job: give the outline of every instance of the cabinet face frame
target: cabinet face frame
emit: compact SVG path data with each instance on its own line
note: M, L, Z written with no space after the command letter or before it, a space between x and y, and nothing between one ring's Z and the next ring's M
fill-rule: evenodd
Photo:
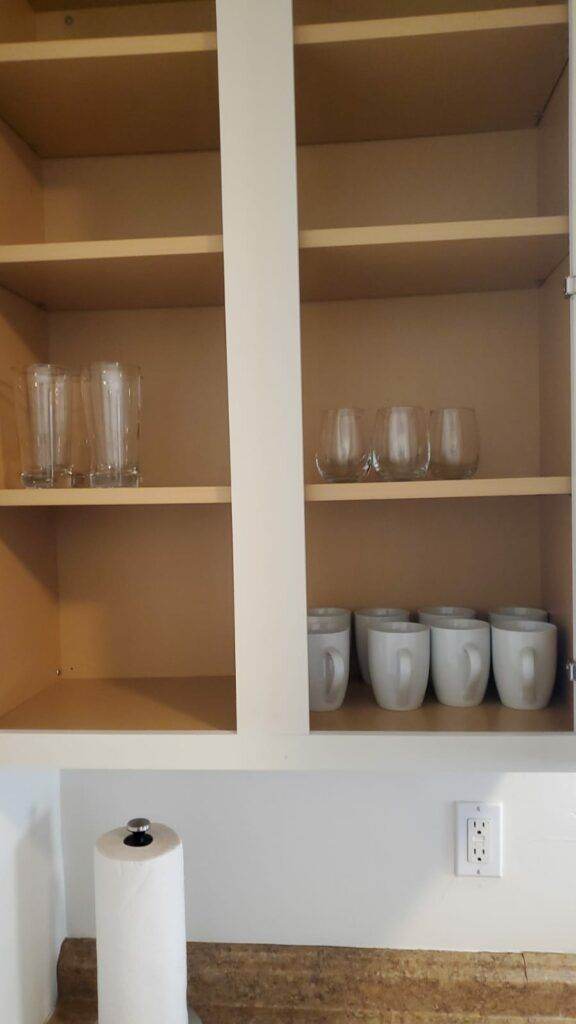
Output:
M16 734L0 736L0 760L23 764L59 763L62 767L186 768L255 770L398 769L572 770L576 770L576 746L571 735L331 734L308 735L308 697L305 616L306 611L299 314L295 154L293 112L291 3L283 0L218 0L220 97L224 180L223 184L234 549L238 735L169 733L123 734ZM571 71L571 194L576 196L576 85ZM571 273L576 271L576 218L571 198ZM571 301L571 348L576 351L576 315ZM570 2L571 53L574 57L575 5ZM576 429L572 413L572 471L576 473ZM262 215L262 199L278 208L277 216ZM268 89L264 98L259 84L265 72ZM572 370L572 403L575 408L576 389ZM576 526L576 506L572 500L573 530Z
M292 13L291 0L217 0L217 9L228 381L231 467L238 732L303 733L308 732L308 699L302 418L300 354L300 311Z

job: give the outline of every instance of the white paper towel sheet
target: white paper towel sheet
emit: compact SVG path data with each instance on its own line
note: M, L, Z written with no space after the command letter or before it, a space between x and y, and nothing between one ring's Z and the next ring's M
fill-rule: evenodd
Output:
M115 829L98 839L95 850L95 879L99 1024L189 1024L186 997L187 976L183 853L181 841L173 830L161 824L152 824L149 830L154 840L149 846L133 847L125 845L126 829Z

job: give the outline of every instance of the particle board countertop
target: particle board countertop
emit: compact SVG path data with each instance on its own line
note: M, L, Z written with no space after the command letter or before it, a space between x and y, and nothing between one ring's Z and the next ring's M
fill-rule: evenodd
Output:
M203 1024L399 1024L568 1024L576 1021L576 955L529 953L464 953L260 945L188 943L188 994ZM93 939L65 940L58 963L59 1005L50 1024L97 1024L96 991L96 951Z

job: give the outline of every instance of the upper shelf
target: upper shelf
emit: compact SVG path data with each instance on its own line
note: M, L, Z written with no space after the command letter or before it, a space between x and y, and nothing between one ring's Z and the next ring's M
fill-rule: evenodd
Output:
M76 310L183 307L221 305L224 300L222 235L188 237L47 243L0 246L0 285L49 310Z
M414 137L530 127L536 125L568 56L568 17L566 4L552 6L302 26L295 29L295 61L298 140L305 144Z
M0 115L41 157L53 157L126 154L218 149L219 125L216 37L215 32L149 36L0 44Z
M546 279L568 252L568 220L564 216L496 220L313 230L300 232L302 300L307 301L336 300L534 287ZM49 310L76 310L218 305L224 302L222 235L186 237L50 243L0 246L0 285Z
M542 283L559 264L568 251L568 219L561 215L529 218L317 230L303 231L300 237L301 296L304 301L319 301L484 291L535 287Z
M301 26L295 29L297 128L300 143L311 143L408 137L535 126L567 58L568 34L566 5ZM219 133L216 33L202 32L144 36L9 43L0 45L0 116L43 158L217 149Z

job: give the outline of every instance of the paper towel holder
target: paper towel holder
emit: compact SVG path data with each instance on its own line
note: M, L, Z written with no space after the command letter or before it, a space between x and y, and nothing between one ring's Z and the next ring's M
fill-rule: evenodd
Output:
M153 837L150 832L151 824L149 820L145 818L133 818L128 821L126 827L129 834L124 840L124 844L130 847L145 847L153 843Z

